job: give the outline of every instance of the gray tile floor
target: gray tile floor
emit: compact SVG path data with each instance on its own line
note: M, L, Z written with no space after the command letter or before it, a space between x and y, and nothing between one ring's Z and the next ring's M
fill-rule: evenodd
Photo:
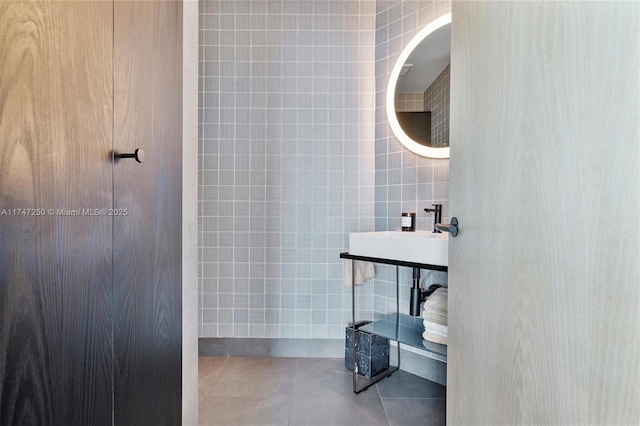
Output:
M353 394L351 373L344 368L344 359L279 358L233 358L199 357L199 413L200 425L311 425L326 426L349 425L445 425L446 388L400 370L359 395Z

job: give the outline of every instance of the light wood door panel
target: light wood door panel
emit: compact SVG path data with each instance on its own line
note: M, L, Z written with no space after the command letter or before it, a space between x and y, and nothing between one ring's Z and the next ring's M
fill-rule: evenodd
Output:
M81 213L83 209L109 209L112 204L110 152L112 148L112 2L5 2L0 2L0 379L0 425L110 424L112 403L111 345L112 223L110 216L88 216ZM43 209L28 213L16 209Z
M460 220L460 236L451 240L449 271L449 339L447 415L449 424L640 424L640 315L639 208L640 204L639 135L639 2L494 2L455 1L452 6L450 214Z

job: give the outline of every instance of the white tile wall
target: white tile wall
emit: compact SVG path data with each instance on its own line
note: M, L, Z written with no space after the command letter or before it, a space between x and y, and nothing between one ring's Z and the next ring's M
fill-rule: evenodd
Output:
M374 229L374 210L375 0L201 0L200 5L200 162L199 167L200 337L264 337L341 338L350 315L350 291L342 285L342 265L338 255L347 248L347 233ZM362 289L360 317L372 317L373 285Z
M266 337L341 338L351 317L350 290L342 286L342 266L337 254L347 249L348 232L400 229L400 214L405 211L417 212L417 229L431 229L433 219L421 210L436 202L444 204L444 219L448 218L448 160L422 159L404 149L394 138L387 124L384 98L388 76L402 48L421 27L450 10L450 0L200 0L199 124L199 187L200 337ZM375 283L359 288L359 318L368 318L395 305L395 269L378 265ZM407 305L410 271L402 270L402 302ZM446 274L433 274L429 282L446 282Z
M386 230L400 230L401 212L416 212L416 230L433 230L433 216L425 213L423 209L435 203L443 204L443 221L448 220L448 160L437 160L419 157L404 148L393 135L388 124L386 108L386 90L390 73L403 48L417 32L429 23L451 10L451 0L377 0L376 21L376 51L375 74L376 78L375 171L375 229L379 231ZM395 267L379 266L374 284L375 290L375 315L395 311ZM412 271L408 268L400 268L401 296L401 311L408 314L409 289L412 283ZM447 274L434 272L425 283L447 283ZM422 276L426 277L428 271L423 271Z

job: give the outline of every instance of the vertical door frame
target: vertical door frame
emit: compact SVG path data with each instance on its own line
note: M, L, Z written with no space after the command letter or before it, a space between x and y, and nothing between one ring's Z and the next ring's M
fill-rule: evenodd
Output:
M198 184L198 33L198 14L199 2L195 0L183 0L183 171L182 194L183 199L182 232L182 325L182 425L198 425L198 327L198 244L197 216Z

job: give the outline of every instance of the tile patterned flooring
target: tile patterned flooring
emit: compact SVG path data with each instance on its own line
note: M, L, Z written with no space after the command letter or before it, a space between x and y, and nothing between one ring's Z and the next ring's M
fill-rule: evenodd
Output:
M351 372L344 368L344 359L287 358L233 358L199 357L199 425L297 425L335 426L342 425L445 425L446 387L429 381L400 370L359 395L353 394Z

